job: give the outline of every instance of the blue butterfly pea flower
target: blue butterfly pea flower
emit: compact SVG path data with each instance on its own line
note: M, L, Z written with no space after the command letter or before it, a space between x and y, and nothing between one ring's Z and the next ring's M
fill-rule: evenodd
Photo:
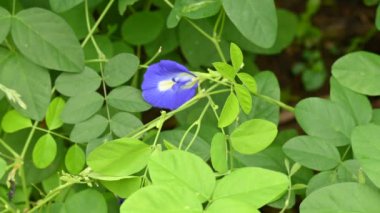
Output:
M198 85L197 78L194 74L190 72L187 68L180 64L174 61L168 60L161 60L160 62L150 65L144 75L144 79L142 85L142 95L145 101L155 107L173 110L176 109L195 96Z

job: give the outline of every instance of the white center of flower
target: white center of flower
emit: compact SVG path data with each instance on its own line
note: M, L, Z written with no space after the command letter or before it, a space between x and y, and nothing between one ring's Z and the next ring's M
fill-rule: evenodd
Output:
M175 84L175 82L171 80L162 80L164 81L160 81L158 85L158 90L162 92L165 91L166 91L172 88Z

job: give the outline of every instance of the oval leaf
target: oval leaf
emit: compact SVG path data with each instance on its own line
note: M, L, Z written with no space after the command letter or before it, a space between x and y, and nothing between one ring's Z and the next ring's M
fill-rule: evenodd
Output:
M81 72L84 68L84 53L74 33L67 23L59 16L47 10L39 8L31 8L20 11L16 16L13 16L12 29L12 36L15 44L21 52L22 54L35 63L50 69L72 72Z
M88 142L92 139L94 139L101 135L106 129L109 123L107 119L104 117L100 115L96 115L91 118L83 122L79 123L76 124L70 134L70 139L74 142L80 143L84 143Z
M30 119L26 118L20 114L16 111L14 110L10 110L12 111L8 111L4 116L1 123L1 126L4 131L8 133L12 133L18 131L22 129L27 128L32 126L32 122Z
M135 74L138 69L138 67L140 62L138 57L132 54L124 53L122 53L115 56L108 61L105 66L104 75L104 79L108 86L113 87L118 86L126 82Z
M34 147L32 155L33 162L36 167L40 169L42 169L48 167L54 160L56 156L57 150L57 145L53 137L49 134L44 134L46 135L41 136L38 140Z
M123 111L134 112L140 112L148 110L151 106L144 101L142 97L141 91L137 89L130 86L124 86L113 89L108 96L108 100L110 105L115 108Z
M211 161L213 168L220 173L224 173L228 171L228 153L226 137L225 135L219 132L213 136L211 143L211 147L210 151Z
M4 41L10 30L11 24L11 14L5 9L1 7L0 8L0 43L2 43Z
M285 192L290 183L287 176L281 173L261 168L248 167L246 168L236 169L230 174L221 179L216 186L213 196L213 200L224 199L228 198L250 204L251 205L256 208L259 208L279 197L279 196Z
M65 157L65 165L67 170L72 174L79 174L79 172L81 172L85 164L85 154L83 150L76 144L73 144L68 150Z
M127 135L134 130L142 126L144 124L137 117L129 113L125 112L120 112L118 113L117 113L111 118L110 127L112 131L115 135L119 137L123 137Z
M155 155L153 155L149 162L148 167L150 176L152 180L153 184L159 185L163 185L167 184L180 186L183 187L187 187L196 194L198 195L201 201L205 201L210 198L214 188L215 184L215 178L213 173L209 166L199 157L193 154L186 152L178 150L168 150Z
M145 167L151 154L151 147L136 139L128 138L123 138L116 140L107 142L101 145L91 152L87 159L87 163L92 169L94 171L102 175L109 176L128 176L133 174L139 171ZM120 163L124 163L122 167L120 167Z
M61 119L61 114L63 109L65 105L65 103L64 99L60 97L57 97L53 99L48 108L48 110L46 114L46 123L50 131L58 128L62 126L63 125L63 121Z
M369 52L360 51L358 52L350 53L340 58L333 64L332 69L332 73L335 78L344 86L356 92L367 95L380 95L380 85L377 80L380 79L380 56Z
M220 115L220 117L218 123L218 127L222 128L227 126L233 123L236 119L240 111L239 104L237 97L232 93L231 92L227 99Z
M271 144L274 140L277 134L278 130L276 125L271 122L261 119L253 119L243 123L235 129L232 133L230 137L232 147L237 151L244 154L253 154L259 152L263 150Z

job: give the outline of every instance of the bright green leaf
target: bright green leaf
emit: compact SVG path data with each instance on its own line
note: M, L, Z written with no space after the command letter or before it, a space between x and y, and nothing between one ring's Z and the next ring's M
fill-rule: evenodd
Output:
M138 12L133 14L126 19L121 28L122 36L124 40L134 45L139 45L146 44L153 41L156 37L157 38L163 29L164 25L164 20L160 13L154 12L142 11L144 12Z
M74 33L68 24L59 16L47 10L39 8L30 8L20 11L17 15L13 17L12 28L12 36L14 41L20 52L33 62L46 68L70 72L81 72L84 68L84 56L83 51Z
M23 116L16 111L15 110L11 110L6 113L2 119L1 124L2 129L6 132L8 133L12 133L20 130L25 128L32 127L32 121L29 119Z
M69 98L66 104L63 109L61 116L61 118L63 122L73 124L78 123L85 120L89 118L97 112L102 107L104 99L101 95L95 92L90 92L92 93L83 94Z
M221 127L225 127L229 125L235 121L240 111L239 104L237 97L232 93L231 92L227 99L220 115L219 121L218 123L218 127L223 128Z
M222 62L214 62L213 65L218 72L225 78L233 82L236 80L234 80L235 78L236 72L232 66L226 63Z
M379 165L380 157L380 145L379 141L380 135L380 126L372 124L363 126L359 126L355 128L351 136L352 143L352 147L355 158L359 161L361 166L364 171L376 186L380 188L380 169Z
M143 125L141 121L135 116L129 113L125 112L119 112L112 117L111 120L110 126L112 131L115 135L119 137L123 137L127 135L134 130L142 126Z
M243 54L241 50L235 43L231 43L230 48L230 55L232 63L233 66L236 72L240 70L242 68L243 64Z
M380 56L372 53L361 51L356 52L350 53L340 58L333 64L332 69L332 73L339 83L348 88L354 91L365 95L369 95L373 96L380 95L380 85L377 80L380 79Z
M240 106L242 109L244 113L248 114L251 112L252 108L252 97L248 89L244 86L239 84L235 84L234 86L234 90L239 101Z
M80 123L76 123L70 134L70 137L71 141L79 143L85 143L90 142L91 139L94 139L103 134L103 133L106 129L109 123L107 119L104 117L100 115L94 115L94 116L87 120Z
M79 172L81 172L85 164L86 157L84 152L77 144L73 144L68 150L65 157L65 165L67 170L72 174L79 174Z
M231 199L247 203L251 205L256 208L259 208L270 202L274 200L284 193L289 185L288 177L284 174L265 169L252 167L245 167L247 168L236 169L230 174L221 179L216 186L213 196L213 200L215 201L219 199Z
M324 213L334 213L338 212L343 213L364 213L377 212L380 208L380 193L376 191L365 185L357 183L340 183L325 187L324 187L316 191L311 194L301 203L300 208L300 212L305 213L320 213L322 209ZM355 202L351 199L349 198L355 198Z
M42 169L48 167L54 160L56 156L57 152L57 145L53 137L49 134L45 134L39 138L33 149L33 162L36 167L40 169Z
M1 7L0 8L0 43L2 43L4 41L10 30L11 24L11 14L5 9Z
M61 119L61 114L63 109L65 105L65 103L64 99L60 97L55 97L51 102L48 108L46 115L46 123L50 131L58 128L62 126L63 124L62 120Z
M211 143L211 147L210 151L211 161L213 168L220 173L224 173L228 171L228 153L226 137L225 135L219 132L213 136Z
M246 121L236 128L232 133L230 137L231 143L233 148L237 151L243 154L253 154L259 152L263 150L271 144L274 140L277 134L278 130L276 125L269 121L261 119L251 119L253 120Z
M91 168L94 171L102 175L115 176L128 176L133 174L139 171L145 167L148 161L151 154L151 147L136 139L128 138L123 138L116 140L107 142L101 145L91 152L87 159L87 163ZM124 163L122 167L120 167L120 163Z
M215 184L215 178L213 173L209 166L205 163L202 159L195 155L190 153L178 150L168 150L152 156L149 162L148 167L150 176L154 185L163 185L167 184L180 186L183 187L187 187L196 194L199 195L199 199L202 201L206 201L210 198L214 188Z
M151 186L145 187L139 190L133 194L122 204L120 209L120 213L141 212L147 213L168 212L195 213L202 213L203 209L201 204L194 193L187 189L188 188L173 186L159 186L153 185Z
M56 80L55 85L57 90L64 95L69 96L74 96L87 93L96 91L99 87L101 83L101 79L100 77L95 71L88 67L85 67L84 71L79 73L64 73L60 74Z
M271 47L274 43L276 39L277 33L277 17L276 12L275 5L273 0L268 0L264 1L260 0L240 0L238 1L222 0L223 6L226 13L229 18L243 35L250 41L262 47L267 48Z
M237 73L238 77L242 82L244 86L246 86L251 93L256 94L257 92L257 86L255 78L247 73Z
M140 177L130 177L132 178L127 178L119 180L113 181L101 181L102 185L103 185L109 190L114 193L118 196L122 198L126 198L133 194L135 192L140 189L142 182L142 178Z
M113 107L120 110L130 112L140 112L148 110L151 106L145 102L142 97L141 91L133 87L129 86L122 86L112 90L109 94L108 97L109 104Z
M354 127L355 123L352 117L346 110L336 103L326 100L319 98L308 98L299 102L296 106L295 111L295 115L298 122L302 128L308 135L322 138L335 145L345 145L350 143L349 138Z
M205 213L218 213L225 212L244 213L260 213L258 210L248 203L233 199L229 199L228 198L224 199L219 199L215 201L212 202L206 210Z
M104 75L104 79L108 86L113 87L118 86L126 82L135 74L138 69L139 63L139 58L132 54L126 53L122 53L115 56L108 61L105 66Z
M340 155L336 147L329 143L324 140L325 139L309 136L298 136L290 140L283 146L283 150L285 154L295 161L308 168L321 171L326 170L332 169L338 165L341 161L340 159Z

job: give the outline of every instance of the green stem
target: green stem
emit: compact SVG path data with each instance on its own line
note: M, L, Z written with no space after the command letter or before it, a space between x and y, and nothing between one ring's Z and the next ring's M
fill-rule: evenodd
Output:
M351 144L350 146L349 144L345 151L343 155L342 156L341 161L343 162L348 153L351 148Z
M16 151L8 145L5 141L0 138L0 143L9 153L13 155L14 158L18 158L19 156L17 152L16 154Z
M37 130L50 134L54 135L58 137L66 140L71 141L70 138L67 137L58 133L42 128L38 127L36 127L36 131Z
M288 111L293 112L294 112L295 109L292 107L282 102L272 98L268 96L263 95L256 93L254 95L260 98L269 103L271 103L277 105L282 108Z
M169 7L173 8L175 6L168 0L164 0L164 1Z
M95 23L93 27L89 30L89 32L85 38L81 45L81 47L84 47L88 41L93 35L93 34L101 22L108 11L111 7L114 1L115 0L110 0L96 22ZM88 4L87 0L85 0L86 7L85 8L87 15L88 13Z
M181 150L184 142L189 132L196 126L198 126L198 125L197 121L196 121L192 123L187 129L183 135L180 141L178 148L179 149Z
M192 21L186 18L185 20L189 22L195 29L209 40L214 43L215 41L215 39L206 32Z
M142 65L139 66L143 67L148 67L159 55L162 51L162 47L160 47L157 51L154 56Z
M31 142L37 126L38 125L38 121L35 121L28 136L25 144L21 153L20 158L23 159L24 159L29 146Z
M215 39L214 38L213 43L219 55L222 60L222 61L226 63L226 59L222 51L218 41Z
M16 15L15 14L16 4L16 0L13 0L12 5L12 16Z
M210 106L210 102L209 101L202 111L200 116L199 117L196 122L197 125L196 130L193 136L193 137L186 148L185 151L189 151L188 150L192 145L194 142L196 137L199 133L201 125L202 120L207 110Z
M85 63L95 63L104 62L108 62L108 60L106 59L89 59L91 60L86 60Z
M4 204L4 211L1 211L5 213L11 211L9 212L16 213L16 210L12 208L12 207L4 198L0 197L0 201Z
M21 165L21 167L19 169L18 175L19 174L22 186L23 194L24 192L25 203L26 209L29 209L30 204L29 201L29 193L27 187L26 178L25 174L24 165Z

